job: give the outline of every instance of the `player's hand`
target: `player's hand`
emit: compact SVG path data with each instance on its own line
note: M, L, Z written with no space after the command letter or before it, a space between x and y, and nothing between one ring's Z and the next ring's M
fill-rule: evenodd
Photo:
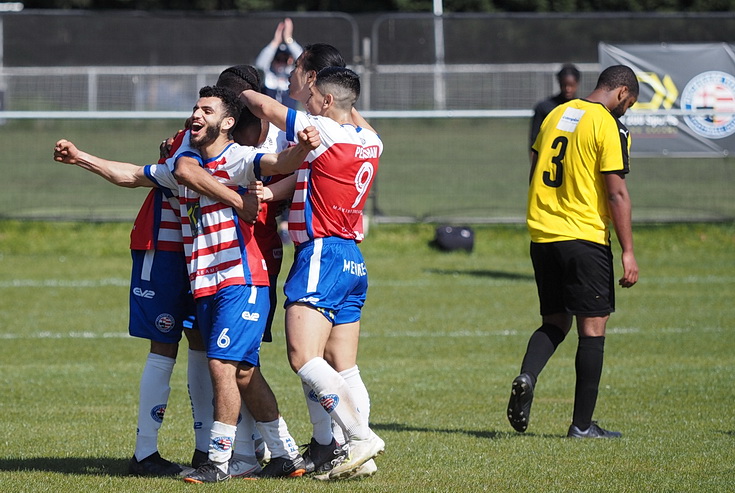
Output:
M316 149L321 145L321 141L320 137L319 132L314 126L308 126L303 130L298 132L298 140L301 145L310 151Z
M282 35L284 43L289 43L293 42L293 24L291 18L285 18L283 22L283 30Z
M170 157L170 153L174 140L173 136L163 140L159 147L160 158L164 160Z
M284 22L279 22L274 33L274 37L272 41L275 46L276 46L280 45L283 40Z
M264 197L264 187L262 181L251 181L248 186L248 194L253 194L257 196L260 201L263 201Z
M256 193L247 193L242 195L242 203L240 207L236 208L237 215L244 221L250 224L254 224L260 211L260 199Z
M171 150L174 142L176 138L181 133L187 130L191 127L191 116L185 122L184 126L185 130L178 130L173 136L163 140L159 147L160 158L163 160L168 159L171 155Z
M639 271L637 262L632 252L624 252L622 255L623 275L619 280L619 285L625 289L631 287L638 282Z
M56 144L54 148L54 161L61 162L68 164L76 164L79 153L78 148L71 142L65 139L60 139Z

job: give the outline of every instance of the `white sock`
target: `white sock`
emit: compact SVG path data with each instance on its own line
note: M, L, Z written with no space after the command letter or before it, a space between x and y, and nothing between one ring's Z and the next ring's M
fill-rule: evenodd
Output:
M344 431L349 440L358 439L368 439L370 432L365 419L360 415L350 389L343 377L322 358L316 357L306 363L298 372L301 379L315 391L323 407Z
M279 416L279 418L270 422L257 422L256 425L261 434L266 445L270 451L273 458L282 457L294 458L298 456L298 448L295 442L289 432L285 420Z
M228 462L232 455L233 447L236 437L237 426L233 425L229 425L218 421L214 421L210 433L210 442L208 452L208 459L212 462L224 472L228 473Z
M366 425L369 425L370 400L369 395L363 381L362 381L358 367L353 367L339 372L349 386L356 403L361 416L365 421ZM342 429L336 421L332 421L332 431L337 443L342 444L346 443L347 441Z
M370 399L368 391L361 377L358 365L340 372L339 373L346 381L351 391L359 412L367 424L369 422L370 408Z
M213 422L213 389L208 364L208 359L205 351L200 351L188 349L188 366L187 371L189 396L192 408L193 422L195 437L195 448L200 451L207 452L209 446L210 432Z
M157 445L158 433L162 423L166 409L170 392L170 381L175 363L175 359L149 352L141 378L139 392L139 409L135 452L135 456L138 461L143 460L158 450Z
M338 445L341 446L345 445L348 441L348 440L342 428L337 421L330 419L331 431L333 437Z
M302 386L305 397L308 410L313 429L312 436L318 444L325 445L330 444L333 437L332 424L332 418L324 409L321 405L316 394L307 384L302 381ZM340 432L341 435L341 427Z
M255 458L255 452L254 441L256 437L257 430L255 421L244 402L241 405L240 419L237 425L237 432L234 450L234 455L246 459L252 463L257 462Z

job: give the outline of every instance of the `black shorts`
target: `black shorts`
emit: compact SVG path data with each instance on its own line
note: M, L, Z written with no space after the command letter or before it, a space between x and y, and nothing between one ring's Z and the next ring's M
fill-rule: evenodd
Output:
M541 316L562 313L595 317L608 315L615 311L614 282L612 252L609 246L582 240L572 240L548 243L531 243L530 249L540 303Z

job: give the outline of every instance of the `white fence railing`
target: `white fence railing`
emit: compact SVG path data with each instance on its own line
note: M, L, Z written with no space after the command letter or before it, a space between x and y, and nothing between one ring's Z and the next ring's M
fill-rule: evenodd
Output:
M213 83L225 66L127 67L85 67L0 67L0 93L3 111L188 111L199 88ZM361 74L363 88L359 106L364 110L408 112L412 111L529 110L538 101L558 91L554 74L560 67L556 64L498 65L442 65L439 70L435 65L378 65L367 69L361 66L351 67ZM598 64L578 64L582 74L580 94L592 89L597 77Z

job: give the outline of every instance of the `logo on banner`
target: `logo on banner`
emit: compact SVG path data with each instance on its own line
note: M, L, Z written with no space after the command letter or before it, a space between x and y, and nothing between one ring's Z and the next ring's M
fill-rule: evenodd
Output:
M711 110L712 114L704 114L684 117L684 121L690 129L699 135L712 139L718 139L727 137L735 133L735 77L727 73L718 71L708 71L700 74L691 79L682 92L680 107L685 110Z
M648 85L654 92L649 102L638 100L632 109L637 110L657 110L662 107L666 109L671 109L675 102L679 94L677 88L670 75L664 75L663 79L657 74L653 72L640 72L635 74L640 83Z

